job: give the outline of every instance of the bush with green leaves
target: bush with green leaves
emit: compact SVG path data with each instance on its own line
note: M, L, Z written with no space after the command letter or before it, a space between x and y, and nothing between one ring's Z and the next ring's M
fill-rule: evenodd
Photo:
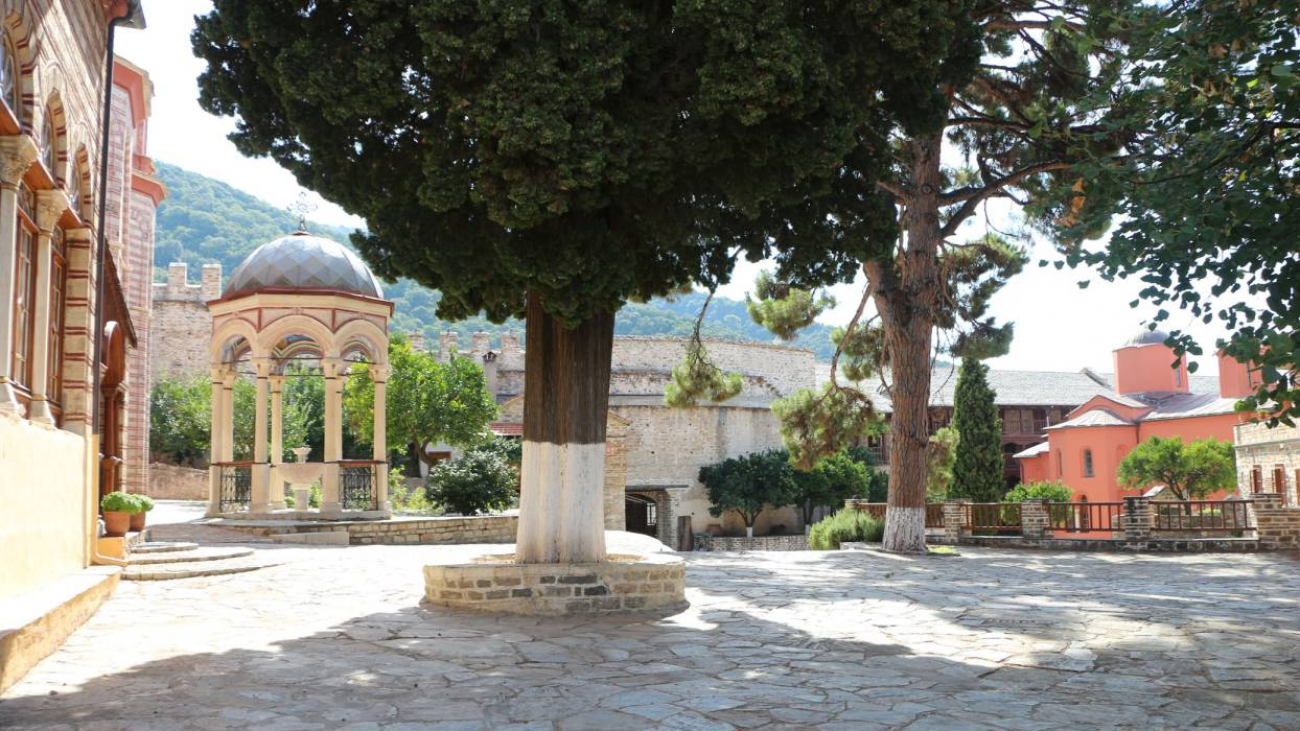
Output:
M698 474L699 481L705 486L710 503L709 514L718 518L726 512L735 512L747 528L751 530L759 515L768 507L778 507L791 504L796 496L795 474L788 455L784 450L768 450L744 455L702 467Z
M1055 502L1070 502L1073 495L1072 489L1060 482L1042 482L1022 483L1006 493L1002 500L1006 502L1021 502L1032 499L1045 499Z
M794 470L795 486L793 502L801 510L804 525L810 525L816 507L841 507L846 499L854 497L867 497L873 482L868 473L875 472L854 459L846 452L840 452L827 457L822 458L811 471Z
M444 507L449 511L468 516L510 508L517 496L518 473L509 463L504 455L494 449L475 448L465 452L458 458L442 462L435 466L426 481L426 494L429 500Z
M100 505L101 509L106 512L121 512L134 515L145 511L144 503L139 496L119 491L109 493L102 498Z
M845 451L851 459L866 467L867 486L865 493L859 496L870 502L887 502L889 483L889 472L883 469L877 469L881 463L880 457L868 447L862 446L852 446Z
M838 550L843 542L858 542L879 543L884 537L885 521L870 516L867 512L854 509L843 509L813 525L809 535L809 545L812 550Z
M149 512L153 510L155 506L154 500L148 496L139 494L135 494L134 496L140 504L141 512Z

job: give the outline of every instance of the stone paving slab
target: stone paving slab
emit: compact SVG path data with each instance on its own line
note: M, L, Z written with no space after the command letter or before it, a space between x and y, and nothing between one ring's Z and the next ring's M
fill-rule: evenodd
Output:
M688 555L688 610L675 615L560 618L483 616L419 606L424 563L510 550L500 546L270 547L261 550L283 563L251 574L123 585L98 614L0 700L0 727L8 731L291 730L402 731L565 731L622 729L870 731L1161 729L1287 730L1300 728L1300 563L1285 555L1169 556L1066 554L963 548L960 558L924 559L859 552Z

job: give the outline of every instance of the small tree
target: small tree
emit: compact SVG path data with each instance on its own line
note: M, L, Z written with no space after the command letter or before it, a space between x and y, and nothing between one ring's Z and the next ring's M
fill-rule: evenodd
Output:
M960 435L953 426L939 428L931 437L927 446L927 463L926 496L927 502L940 502L948 499L954 479L953 473L957 447L960 442Z
M197 377L189 378L164 375L156 379L151 390L150 417L150 452L177 464L199 465L207 459L210 443L211 417L211 389L208 380Z
M793 501L801 510L805 529L811 526L813 514L817 507L832 506L840 507L846 499L858 495L867 496L871 484L867 467L854 459L845 451L820 460L812 471L794 470L794 486Z
M1194 441L1185 445L1180 437L1168 438L1153 437L1137 445L1124 459L1118 469L1119 480L1128 487L1135 489L1154 484L1163 484L1180 500L1201 499L1213 492L1233 488L1236 483L1235 461L1231 444L1211 438Z
M989 386L987 380L987 367L974 358L966 357L962 361L955 390L953 426L959 435L952 467L952 496L979 502L994 502L1004 493L1004 467L1001 443L1001 422L995 402L995 393Z
M427 498L454 512L468 516L509 508L517 493L518 474L499 450L487 448L476 448L466 452L457 459L441 462L432 471L426 483Z
M719 517L729 511L737 513L745 524L747 536L753 536L753 524L767 506L775 507L790 504L796 491L794 470L785 451L769 450L727 459L721 463L703 466L697 478L705 485L711 505L709 511L712 516Z
M860 495L869 502L878 503L887 501L889 482L889 474L887 470L877 469L880 462L879 457L867 447L861 446L854 446L847 449L846 453L854 460L864 466L868 482L866 491Z
M1046 499L1053 502L1070 502L1073 495L1072 489L1061 482L1033 482L1020 484L1006 493L1003 499L1006 502L1021 502L1032 499Z
M433 354L414 350L404 337L396 336L390 341L389 360L391 371L387 387L387 437L390 444L398 445L415 444L418 458L433 467L425 447L443 442L457 447L479 444L488 438L487 425L499 412L492 394L487 389L483 369L469 359L453 357L448 363L440 363ZM345 411L354 430L367 441L373 437L374 389L366 366L357 366L348 379L345 396Z

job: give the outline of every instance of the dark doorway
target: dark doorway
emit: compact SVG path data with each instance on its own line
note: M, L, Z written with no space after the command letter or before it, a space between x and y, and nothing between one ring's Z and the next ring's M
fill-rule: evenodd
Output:
M657 505L652 499L638 495L627 495L625 499L626 531L657 537Z

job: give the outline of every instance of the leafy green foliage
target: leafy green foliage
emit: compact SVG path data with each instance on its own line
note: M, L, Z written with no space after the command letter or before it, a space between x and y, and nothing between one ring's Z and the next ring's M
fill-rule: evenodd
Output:
M431 353L415 351L403 336L390 339L389 354L390 373L386 389L387 442L396 449L413 443L421 447L443 443L455 446L476 445L488 439L487 425L498 413L498 407L487 387L482 367L467 358L456 357L443 364ZM357 365L353 370L346 384L344 396L345 411L354 429L367 440L372 439L374 399L374 385L367 366ZM427 458L425 449L416 449L422 460Z
M959 435L952 467L952 487L949 491L950 497L965 498L977 502L993 502L998 500L1004 492L1004 461L1002 451L1002 429L993 391L987 381L987 366L971 358L964 358L961 364L955 389L953 425Z
M787 454L780 450L768 450L727 459L720 463L707 465L700 469L698 479L705 487L711 504L709 511L712 516L719 517L729 511L737 513L747 527L752 527L757 518L766 507L779 507L794 502L797 489L794 472Z
M957 358L981 360L1004 355L1008 352L1014 331L1012 323L998 325L996 319L986 314L992 297L1006 285L1010 278L1023 270L1027 257L1023 248L1011 245L998 235L992 233L959 247L952 247L943 252L939 260L943 284L946 288L943 307L937 308L935 327L956 332L948 351Z
M867 466L853 458L846 451L821 459L811 471L794 470L794 492L791 500L802 512L804 526L810 524L816 507L841 506L846 499L857 496L868 497L872 483Z
M1006 493L1001 499L1006 502L1021 502L1031 499L1045 499L1055 502L1071 502L1073 495L1073 490L1065 484L1058 482L1040 481L1042 482L1021 483Z
M146 511L143 502L139 499L141 496L118 491L107 493L101 500L100 506L103 511L110 512L120 512L135 515Z
M814 323L817 316L835 305L835 300L828 296L818 296L813 292L795 287L786 282L779 281L765 270L759 273L754 285L753 300L747 293L746 303L749 314L752 320L785 341L795 340L799 332Z
M869 398L862 392L828 383L819 392L812 389L802 389L787 397L775 400L771 408L780 421L780 430L784 444L795 466L808 470L824 457L842 451L869 435L883 430L884 420L877 415Z
M1179 500L1200 499L1218 490L1229 490L1235 487L1237 478L1233 450L1230 443L1210 438L1197 440L1185 445L1180 437L1166 438L1152 437L1136 445L1125 457L1119 466L1118 475L1120 482L1133 490L1158 484L1165 485Z
M1154 321L1167 321L1173 304L1207 324L1218 320L1231 331L1230 339L1217 345L1242 362L1254 362L1263 381L1255 395L1240 404L1246 410L1281 408L1277 415L1291 424L1300 412L1300 382L1295 375L1300 356L1300 210L1298 202L1300 143L1300 48L1295 41L1300 5L1296 0L1262 0L1245 4L1226 0L1194 0L1158 6L1161 11L1137 15L1124 77L1124 113L1097 128L1093 138L1123 138L1126 155L1117 160L1101 155L1079 173L1106 196L1122 197L1121 218L1104 251L1068 250L1067 262L1097 266L1103 278L1138 276L1145 285L1139 298L1160 306ZM1203 352L1188 332L1174 328L1170 341L1179 354ZM1114 96L1118 90L1106 89L1096 96Z
M742 377L737 373L725 373L712 362L701 339L701 326L713 297L713 292L709 293L696 320L695 327L685 349L683 359L673 368L670 382L665 386L665 403L671 407L691 407L703 399L717 403L728 400L739 394L743 387Z
M174 464L187 465L201 465L207 462L211 425L211 385L209 380L198 376L191 378L172 378L157 375L152 385L150 408L150 453Z
M880 106L891 103L908 129L935 125L945 109L939 82L953 74L943 64L955 44L972 60L978 53L950 3L931 0L901 4L851 1L812 5L796 0L678 4L669 11L657 4L604 1L577 3L496 2L379 3L218 0L212 13L198 18L193 48L208 65L200 80L200 102L209 112L236 118L235 145L247 155L269 155L309 187L366 219L370 231L353 235L358 247L383 277L408 276L441 292L438 315L455 321L483 311L494 322L521 315L526 291L539 295L548 313L568 324L673 290L687 281L724 282L738 253L755 260L767 255L772 237L820 238L819 216L810 214L805 199L830 186L843 155L854 154L868 180L887 160L874 122ZM806 262L843 277L843 267L812 257ZM864 218L860 230L889 229Z
M888 497L889 475L888 471L876 468L880 461L876 454L866 447L855 445L845 451L852 459L865 467L868 484L865 492L860 495L870 502L886 502Z
M940 502L949 498L954 484L954 473L957 451L960 444L960 434L954 426L946 426L939 429L931 436L927 446L926 502Z
M441 462L434 467L426 481L426 493L429 500L445 507L450 511L468 516L502 510L511 506L517 497L518 473L498 450L490 448L469 449L458 458Z
M813 550L839 550L843 542L858 542L879 543L884 537L885 521L874 518L864 511L845 508L813 525L809 534L809 547Z

